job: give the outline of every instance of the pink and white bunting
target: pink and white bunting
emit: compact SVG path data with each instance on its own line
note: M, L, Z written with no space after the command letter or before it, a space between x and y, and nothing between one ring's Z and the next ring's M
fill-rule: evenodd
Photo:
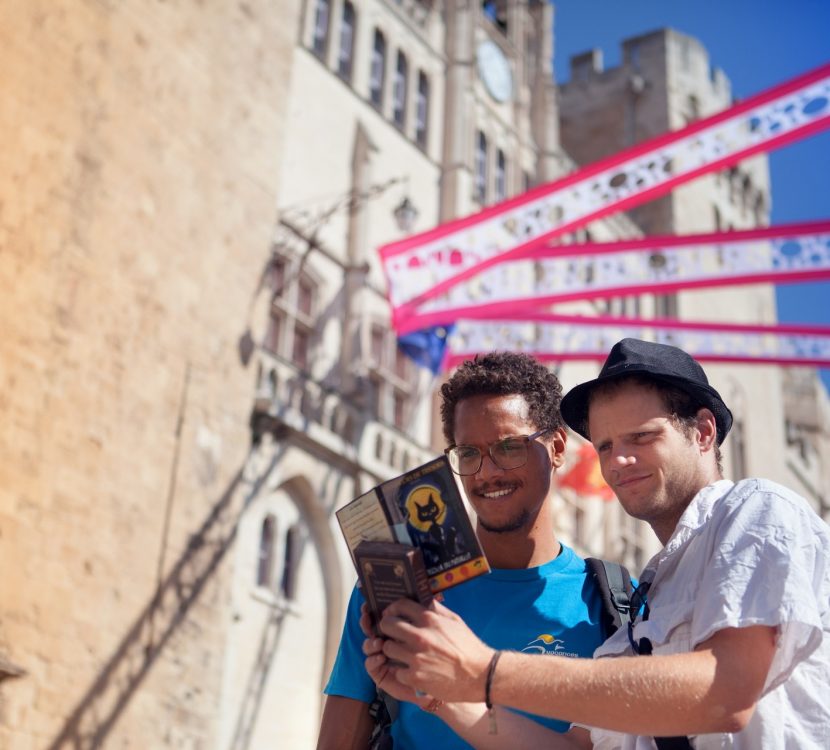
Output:
M643 203L705 173L727 167L751 155L770 150L830 127L830 63L746 100L725 111L649 141L547 185L541 186L513 199L379 249L388 283L388 291L396 326L425 301L490 266L542 245L552 238L604 216Z
M517 320L459 320L449 337L442 369L447 370L476 354L496 350L508 350L529 353L541 361L604 360L614 343L625 337L648 339L677 346L701 361L830 367L830 327L783 325L768 326L695 322L666 319L650 320L625 318L570 316L540 313Z
M783 283L830 278L830 221L697 235L643 238L609 243L597 243L543 248L492 266L477 275L458 284L440 296L427 300L412 315L397 323L400 334L465 318L494 318L537 310L553 303L647 293L666 293L683 289L768 282Z

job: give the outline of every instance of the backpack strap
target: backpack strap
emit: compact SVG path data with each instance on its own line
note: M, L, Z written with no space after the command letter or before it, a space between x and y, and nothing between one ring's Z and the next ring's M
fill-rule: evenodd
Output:
M604 641L624 624L628 623L631 618L631 595L633 588L629 571L623 566L617 563L597 558L586 558L586 564L589 572L600 592L602 604L600 623Z
M625 567L617 563L596 558L586 558L586 564L600 592L602 601L601 625L605 640L621 626L627 626L636 614L631 612L631 596L633 589L629 572ZM687 736L676 737L653 737L657 750L692 750L692 746ZM639 652L644 654L651 654L650 650Z
M685 736L679 736L677 737L654 737L653 739L658 750L693 750L690 740Z
M375 722L368 744L368 750L391 750L392 746L391 725L397 718L399 710L399 701L382 690L378 690L375 699L369 706L369 713Z

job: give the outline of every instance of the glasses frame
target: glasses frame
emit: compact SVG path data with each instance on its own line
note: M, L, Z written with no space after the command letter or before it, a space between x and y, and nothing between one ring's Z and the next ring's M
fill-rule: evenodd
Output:
M520 468L526 464L528 459L527 452L527 446L531 441L535 440L544 434L552 431L551 428L543 428L529 435L520 435L508 436L492 443L487 446L487 453L495 465L500 469L504 471L510 471ZM457 445L452 445L445 449L444 453L447 457L451 470L456 474L460 476L472 476L479 472L483 463L484 458L484 454L477 446ZM516 439L524 439L526 454L523 462L517 466L509 468L502 467L493 455L492 448L508 440L514 440ZM461 447L474 448L479 452L479 463L474 471L463 473L457 470L453 465L453 461L450 456L451 452Z

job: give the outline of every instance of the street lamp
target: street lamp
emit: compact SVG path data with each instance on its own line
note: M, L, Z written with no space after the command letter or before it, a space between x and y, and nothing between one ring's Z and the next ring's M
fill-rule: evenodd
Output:
M418 211L410 200L408 196L405 196L399 205L394 209L393 213L398 226L401 231L406 232L410 231L418 216Z

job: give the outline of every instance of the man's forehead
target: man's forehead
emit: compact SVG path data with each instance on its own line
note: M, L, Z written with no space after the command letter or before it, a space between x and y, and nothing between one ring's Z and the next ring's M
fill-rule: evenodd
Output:
M497 412L508 412L524 419L529 416L529 406L523 394L477 394L472 396L461 399L456 406L456 411L463 410L476 412L482 410Z
M482 394L460 400L456 406L455 436L458 440L462 435L468 443L471 437L477 437L492 424L495 430L497 420L499 423L508 422L515 423L517 429L521 431L533 426L529 416L529 406L522 394L510 394L506 395L492 394ZM491 435L487 435L488 439L493 439Z
M656 390L634 384L628 384L612 391L601 392L593 395L588 407L588 426L595 425L594 430L601 423L614 422L616 427L621 427L627 424L635 425L654 419L665 418L669 417L669 410L660 395Z

